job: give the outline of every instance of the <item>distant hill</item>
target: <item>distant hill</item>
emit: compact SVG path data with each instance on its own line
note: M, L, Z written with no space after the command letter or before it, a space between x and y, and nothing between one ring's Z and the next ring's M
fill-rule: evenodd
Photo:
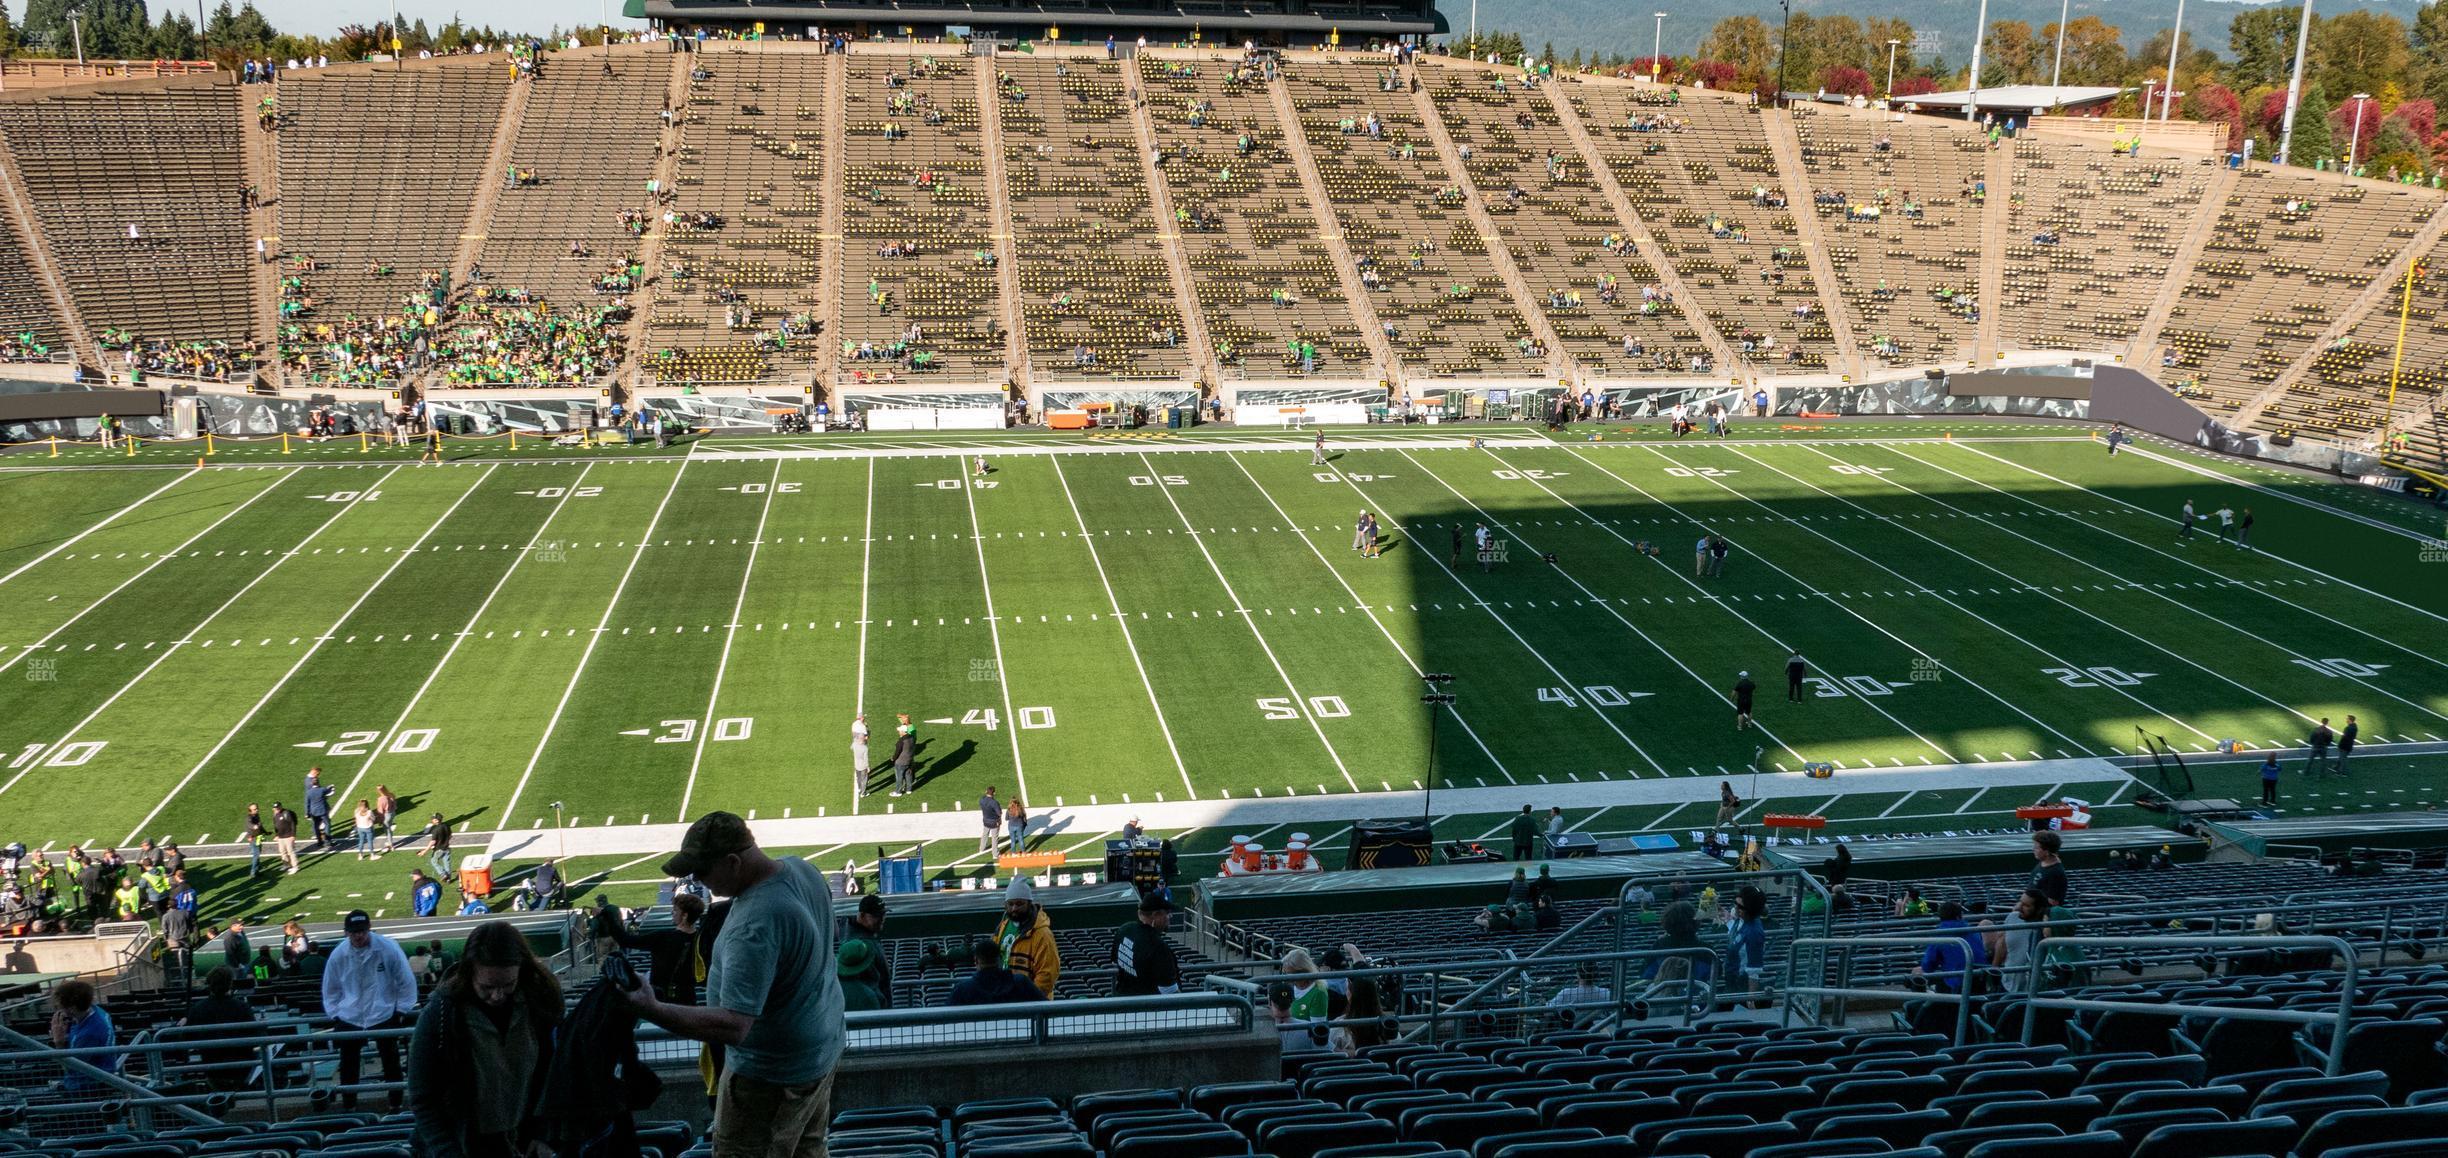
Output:
M1579 51L1647 55L1653 40L1654 12L1667 11L1665 46L1670 54L1688 55L1717 20L1736 15L1757 15L1774 25L1781 13L1770 0L1680 0L1672 4L1646 5L1619 0L1483 0L1479 7L1482 28L1519 32L1533 48L1551 41L1560 53ZM1979 0L1923 0L1905 7L1888 0L1804 0L1795 6L1821 16L1908 16L1917 31L1938 36L1937 51L1958 67L1968 62ZM2072 16L2096 15L2123 30L2129 49L2174 22L2177 0L2072 0ZM2188 0L2185 13L2187 39L2225 55L2228 24L2235 12L2260 5L2232 0ZM2060 0L1989 0L1990 21L2023 20L2037 30L2059 19ZM2385 12L2411 24L2422 0L2365 0L2353 4L2321 3L2314 11L2324 18L2351 7ZM1467 30L1470 6L1468 0L1439 0L1457 38Z

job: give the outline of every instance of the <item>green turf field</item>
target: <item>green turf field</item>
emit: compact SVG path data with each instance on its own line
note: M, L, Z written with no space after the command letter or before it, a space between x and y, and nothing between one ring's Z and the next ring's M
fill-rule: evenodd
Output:
M34 845L230 840L247 801L297 803L303 769L318 763L349 806L381 784L472 831L551 829L621 830L725 808L772 818L898 817L874 839L853 824L811 849L923 844L939 864L974 848L973 801L991 783L1051 818L1085 806L1315 800L1321 838L1378 807L1355 796L1429 784L1432 734L1420 673L1453 673L1457 704L1433 726L1435 784L1541 805L1569 786L1572 818L1592 831L1702 827L1715 785L1659 783L1833 763L1838 773L1773 805L1901 832L1981 819L2051 792L2121 802L2133 786L2113 776L2063 777L2052 762L2133 753L2143 732L2193 754L2225 741L2295 749L2315 717L2359 716L2366 762L2448 735L2447 600L2438 513L2349 487L2208 461L2157 443L2112 459L2078 427L1902 420L1751 432L1719 444L1599 425L1554 438L1512 427L1332 431L1331 465L1312 466L1305 436L1242 431L1143 440L936 435L745 439L634 453L468 444L439 468L386 448L225 446L199 471L192 446L0 461L0 836ZM923 741L914 796L853 798L847 728L863 710L883 763L895 712L909 712ZM2176 531L2176 509L2253 508L2255 552ZM1505 804L1484 794L1435 801L1442 835L1495 835ZM1452 531L1485 522L1504 546L1501 563L1452 553ZM1694 577L1693 541L1705 528L1734 546L1722 577ZM1736 731L1727 692L1743 669L1759 684L1758 728ZM2394 805L2429 801L2431 776L2355 783ZM1378 511L1390 538L1380 559L1350 549L1358 511ZM581 842L588 866L625 880L652 865ZM1797 648L1812 665L1801 703L1787 703L1782 665ZM1052 846L1091 849L1102 824L1057 828ZM1873 769L1931 775L1929 791L1866 779Z

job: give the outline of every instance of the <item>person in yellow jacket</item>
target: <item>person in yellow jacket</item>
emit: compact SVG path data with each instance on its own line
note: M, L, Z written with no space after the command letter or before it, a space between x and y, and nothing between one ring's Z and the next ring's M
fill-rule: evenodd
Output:
M1061 960L1053 937L1049 916L1034 902L1033 885L1026 875L1014 877L1006 892L1005 916L996 928L995 939L1002 951L1004 967L1029 979L1042 994L1052 997L1061 971Z
M128 873L122 877L120 885L114 892L115 913L118 919L123 921L136 918L142 909L142 891L137 873Z

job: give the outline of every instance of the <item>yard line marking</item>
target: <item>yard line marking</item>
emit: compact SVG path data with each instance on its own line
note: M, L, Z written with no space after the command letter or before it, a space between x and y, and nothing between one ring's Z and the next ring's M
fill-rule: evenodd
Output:
M1082 532L1082 538L1107 597L1113 620L1119 628L1158 723L1162 735L1190 798L1197 799L1197 792L1188 774L1141 656L1137 651L1127 620L1101 561L1101 557L1062 468L1060 456L1053 456L1050 460L1069 507Z
M2312 608L2294 602L2268 589L2259 581L2237 582L2227 576L2219 576L2230 584L2261 595L2320 618L2329 623L2394 649L2443 667L2448 667L2448 660L2405 645L2386 636L2371 632ZM2179 555L2125 536L2103 525L2084 521L2071 512L2062 511L2036 502L1980 479L1970 479L1982 486L2070 520L2079 525L2144 548L2208 574L2219 575L2219 573ZM2431 612L2323 573L2322 577L2432 617L2441 618ZM2071 485L2030 467L1972 448L1965 448L2002 464L2046 478L2063 486ZM2309 567L2275 553L2255 548L2252 554L2307 571L2313 571ZM1903 455L1951 474L1957 473L1941 465L1913 455ZM2155 517L2165 517L2131 504L2126 504L2134 510Z
M293 550L277 555L270 564L179 639L162 649L161 654L68 731L59 743L66 743L146 678L182 646L191 641L225 611L299 552ZM362 495L376 489L400 468L394 465L384 477L357 498L346 503L297 544L302 547L311 542L363 501ZM0 794L4 794L42 762L39 757L0 786Z
M318 638L303 650L296 660L171 789L131 830L121 843L135 843L168 806L293 678L319 650L326 636ZM396 554L392 563L350 603L328 630L336 634L391 577L482 485L499 467L489 465L418 537L410 549Z
M1355 792L1359 791L1356 781L1323 730L1322 726L1265 638L1257 620L1240 598L1205 544L1204 537L1193 534L1191 538L1232 603L1241 620L1246 624L1299 708L1302 718L1308 723L1349 787ZM1195 529L1172 494L1172 487L1160 486L1155 488L1165 499L1185 528ZM1146 452L1137 455L1151 476L1159 474Z
M1957 762L1957 758L1942 745L1922 734L1893 715L1884 708L1867 697L1851 697L1889 721L1944 757L1950 762ZM1671 503L1659 498L1584 456L1576 454L1575 458L1580 458L1612 479L1652 502L1664 507L1680 516L1684 515L1682 510ZM1799 650L1793 647L1768 629L1744 615L1729 602L1719 604L1737 618L1780 648L1794 654L1799 654ZM1681 567L1665 561L1663 556L1651 558L1683 584L1695 591L1706 592L1697 581L1685 573ZM1529 478L1526 471L1523 476L1555 499L1578 511L1582 509L1570 500L1565 498L1546 485L1544 481ZM1870 625L1916 654L1926 657L1926 653L1872 623ZM1633 542L1611 528L1600 528L1629 548L1633 546ZM1831 604L1840 608L1865 623L1871 622L1845 605L1834 600L1828 600ZM1786 571L1781 567L1771 562L1767 564L1783 575L1800 582L1800 578ZM1490 451L1490 457L1501 463L1506 461ZM1762 562L1766 561L1762 555ZM1712 602L1716 598L1711 596Z
M867 651L867 636L869 625L869 595L873 537L873 501L875 490L875 457L867 459L867 493L865 501L865 523L862 535L862 564L860 594L858 659L854 687L854 717L864 719L864 679ZM853 797L852 814L858 815L864 798L866 785L862 784Z
M512 822L516 806L546 750L596 648L607 633L603 630L609 623L618 605L619 600L653 536L654 531L693 456L680 458L667 490L650 519L647 534L642 535L596 626L597 630L590 632L587 644L534 749L500 817L500 823L506 827Z
M1477 608L1485 613L1563 686L1579 687L1578 682L1565 676L1545 654L1524 638L1505 617L1499 615L1492 604L1478 597L1447 564L1438 560L1434 551L1430 549L1420 551L1420 556L1438 569ZM1595 703L1583 698L1580 705L1594 713L1603 724L1662 776L1668 774L1666 768L1635 741ZM1353 492L1379 510L1387 510L1383 504L1375 501L1346 473L1338 470L1337 474ZM1395 528L1408 530L1399 521ZM1637 771L1630 773L1638 779Z
M1425 670L1396 639L1357 591L1328 559L1309 534L1295 524L1295 534L1378 629L1390 645L1417 676L1424 678ZM1511 783L1519 782L1462 715L1457 704L1447 704L1450 714L1494 767ZM1239 455L1226 455L1226 459L1234 464L1280 516L1291 522L1291 516L1243 464Z
M271 485L263 488L170 550L156 555L150 563L77 612L40 639L23 647L15 654L0 662L0 672L4 672L18 661L40 650L60 634L162 564L183 553L188 547L296 475L293 471L279 475Z
M1816 592L1818 596L1911 650L1914 654L1928 659L1942 670L1954 675L2015 712L2052 735L2084 751L2085 755L2096 755L2089 747L2034 716L2015 703L1912 644L1850 607L1831 598L1824 592ZM1713 476L1700 475L1705 479L1732 494L1767 511L1813 536L1827 542L1911 585L1910 578L1887 567L1876 559L1853 549L1848 545L1800 521L1784 515L1775 508ZM1615 478L1636 492L1671 509L1676 509L1653 496L1644 489L1622 478L1587 456L1575 451L1575 456L1589 462L1594 468ZM1773 569L1799 583L1804 581L1755 550L1751 553ZM1647 447L1660 458L1667 461L1673 460L1655 447ZM1965 609L1965 613L1994 628L1988 620ZM1669 566L1679 577L1682 569Z
M2294 659L2309 659L2304 654L2235 623L2192 606L2153 587L2138 587L2141 592L2273 649ZM2361 677L2347 675L2339 677L2351 680L2386 698L2391 699L2442 720L2448 720L2448 716L2423 704L2380 687ZM2218 676L2224 681L2247 691L2308 723L2314 719L2310 715L2282 704L2202 664L2180 656L2187 663ZM1871 476L1950 509L1962 510L1944 500L1916 491L1881 475ZM2065 559L2084 567L2115 579L2115 573L2079 557L2058 553ZM2006 533L2046 551L2047 545L2001 524L1990 523ZM2176 654L2163 646L2152 644L2159 650L2171 655ZM1952 476L1965 477L1943 467L1937 467Z
M1968 812L1976 801L1990 789L1986 785L1975 790L1954 812L1959 815Z
M726 634L712 683L707 710L701 722L678 815L685 820L689 815L695 783L701 768L703 756L714 729L715 716L723 683L727 674L728 658L737 635L754 566L763 543L774 497L779 490L781 467L784 460L777 459L765 492L759 520L744 567L733 610L726 625Z
M2135 639L2152 648L2197 668L2202 666L2143 637L2119 627L2113 623L2050 594L2046 598L2131 638ZM1769 470L1812 490L1855 508L1865 510L1860 504L1845 496L1837 494L1779 468L1738 448L1733 448L1736 454L1755 462ZM2118 694L2148 709L2175 724L2182 730L2189 731L2206 740L2216 741L2217 737L2171 714L2151 705L2126 688L2119 687L2113 689ZM1980 567L1993 571L1999 571L1981 560L1899 522L1896 526L1907 533L1931 543ZM2017 639L2041 654L2062 665L2071 666L2066 660L2020 636L2003 628L1995 628L2003 633ZM2284 710L2293 711L2240 684L2235 684L2238 688ZM1869 476L1877 478L1909 493L1918 493L1882 476ZM2212 675L2232 684L2235 682L2213 671ZM1984 618L1974 615L1985 623L1990 622ZM1834 461L1833 456L1825 456ZM1966 614L1971 614L1967 608ZM1941 599L1946 602L1954 601Z
M2223 474L2203 466L2149 451L2129 441L2124 448L2126 452L2225 483L2263 492L2287 501L2325 511L2368 526L2420 542L2427 540L2427 536L2413 530L2270 487L2247 478ZM2406 604L2410 608L2448 623L2448 618Z
M169 482L129 504L113 511L91 526L60 543L36 558L21 565L0 578L0 585L4 585L115 521L188 478L195 472L179 469Z
M1000 644L1000 615L995 605L975 500L975 489L964 482L961 488L972 528L971 540L975 549L994 657L996 678L1008 727L1004 729L1012 754L1018 799L1025 804L1028 795L1026 778L1018 738L1019 727L1011 696L1007 669Z
M1709 696L1732 707L1732 699L1688 667L1685 663L1566 570L1558 565L1556 573L1594 602L1704 688ZM1512 528L1517 526L1488 512L1406 451L1400 451L1406 459L1436 481L1493 526ZM1775 735L1767 726L1755 722L1754 726L1798 763L1806 762L1802 755ZM1535 555L1538 550L1515 532L1511 532Z
M1899 797L1873 819L1883 819L1889 816L1918 793L1909 791Z
M398 733L465 640L471 636L477 623L550 526L565 508L571 495L577 491L594 464L589 462L555 502L553 509L539 525L526 546L520 551L472 613L465 628L455 633L453 640L385 734L386 738ZM380 755L388 748L388 744L379 744L368 752L365 760L340 795L341 800L351 799Z

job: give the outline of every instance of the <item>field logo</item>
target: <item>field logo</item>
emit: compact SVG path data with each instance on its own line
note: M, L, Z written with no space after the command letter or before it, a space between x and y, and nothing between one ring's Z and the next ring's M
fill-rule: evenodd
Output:
M969 665L968 678L970 682L995 682L998 678L997 663L991 659L980 658L971 660Z
M1942 671L1941 665L1932 658L1922 656L1914 658L1911 662L1910 679L1914 682L1937 682L1941 679Z
M566 561L566 542L557 539L540 542L535 549L534 556L537 563L562 563Z
M26 677L29 682L49 683L56 682L58 662L56 658L40 657L29 659L26 664Z

